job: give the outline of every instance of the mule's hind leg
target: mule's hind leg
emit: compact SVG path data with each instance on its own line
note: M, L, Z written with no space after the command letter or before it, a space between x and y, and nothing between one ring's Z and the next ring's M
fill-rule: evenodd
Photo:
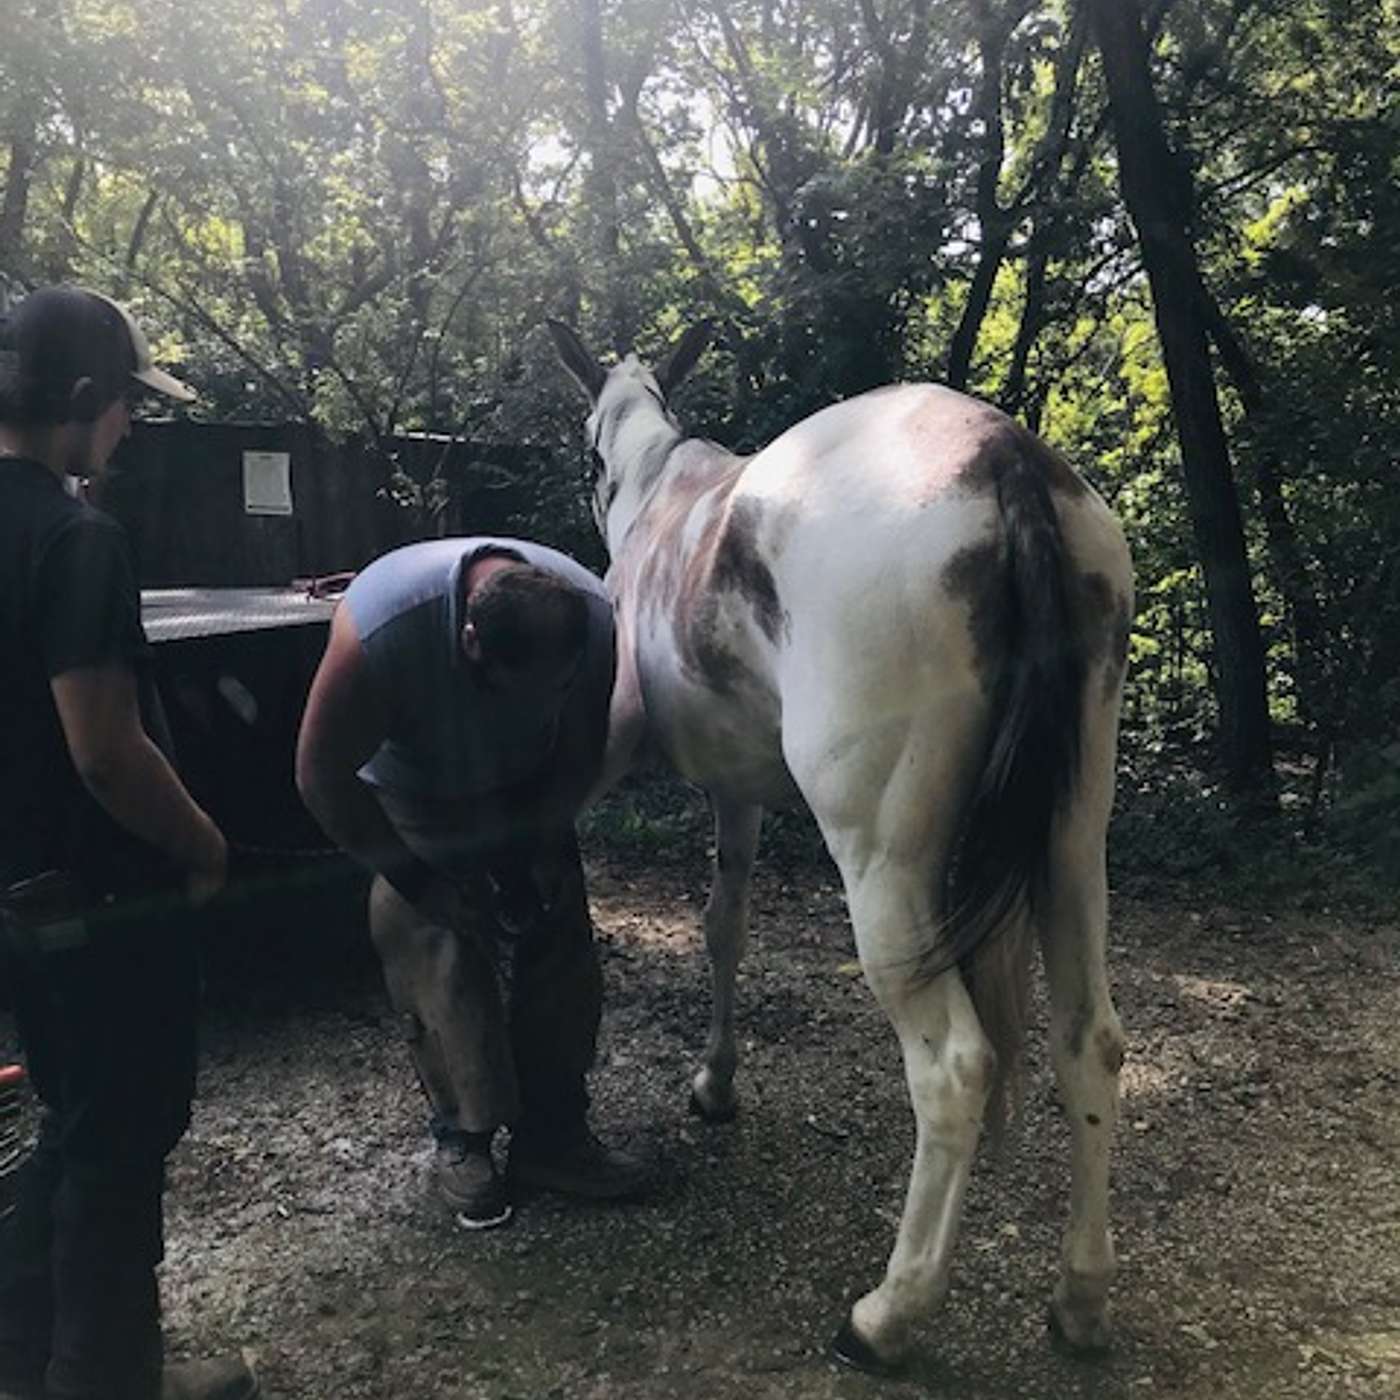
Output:
M912 704L908 694L880 682L884 672L868 671L869 688L852 687L846 713L832 707L830 688L804 687L798 694L822 698L809 709L797 702L785 718L785 749L790 769L822 830L829 852L840 870L862 969L898 1036L916 1127L915 1153L897 1236L881 1283L856 1301L833 1346L839 1359L867 1369L881 1370L902 1359L915 1324L944 1296L965 1190L995 1069L994 1053L958 970L925 976L926 957L938 946L941 890L961 808L981 749L984 703L977 681L944 668L910 713L890 712L891 703Z
M1124 1035L1111 999L1105 963L1107 893L1104 851L1105 812L1086 811L1093 801L1078 804L1057 844L1048 905L1041 923L1041 939L1050 992L1052 1058L1071 1134L1071 1193L1069 1219L1063 1240L1061 1275L1051 1300L1050 1321L1053 1333L1074 1351L1095 1352L1106 1348L1110 1338L1107 1298L1117 1265L1108 1220L1109 1157L1119 1110L1119 1074L1124 1052Z
M704 916L704 930L712 977L711 1023L702 1065L692 1080L692 1109L707 1120L719 1122L731 1120L737 1111L734 1079L737 1063L735 1024L735 997L737 969L747 943L749 888L763 808L730 802L719 797L712 797L716 839L716 850L711 888Z
M915 1154L897 1238L882 1282L854 1304L848 1321L834 1343L839 1358L866 1369L880 1370L899 1360L908 1344L911 1325L930 1311L945 1296L963 1200L996 1061L959 972L953 969L930 981L919 977L916 954L933 928L932 874L927 864L899 870L880 860L846 886L864 973L898 1034L916 1126Z

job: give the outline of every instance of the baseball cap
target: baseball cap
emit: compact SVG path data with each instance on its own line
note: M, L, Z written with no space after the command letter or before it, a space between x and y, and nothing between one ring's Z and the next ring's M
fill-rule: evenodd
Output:
M31 292L9 314L0 328L0 366L18 377L28 389L46 397L64 396L80 378L91 378L106 395L116 396L127 388L129 378L155 392L181 402L191 402L197 396L189 386L155 365L148 340L127 309L100 293L70 286L53 286Z

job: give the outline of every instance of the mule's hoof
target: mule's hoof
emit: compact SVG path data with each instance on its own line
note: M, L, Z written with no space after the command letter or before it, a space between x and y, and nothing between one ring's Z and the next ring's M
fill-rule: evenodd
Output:
M856 1333L848 1317L832 1340L830 1350L832 1357L841 1364L855 1370L875 1376L888 1378L898 1374L902 1368L899 1362L886 1360L878 1355L871 1346Z
M1073 1333L1066 1326L1057 1308L1052 1303L1047 1312L1047 1326L1053 1347L1064 1354L1083 1360L1094 1360L1106 1356L1112 1348L1112 1336L1110 1326L1105 1318L1099 1317L1086 1326L1077 1327Z
M738 1113L737 1100L718 1108L712 1108L704 1103L696 1092L692 1090L689 1101L689 1112L711 1124L725 1124L735 1120Z

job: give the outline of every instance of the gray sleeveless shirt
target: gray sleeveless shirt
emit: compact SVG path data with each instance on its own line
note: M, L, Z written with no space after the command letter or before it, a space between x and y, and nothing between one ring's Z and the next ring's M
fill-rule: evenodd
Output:
M402 794L448 800L496 792L537 777L550 763L568 768L599 762L605 732L596 735L597 753L555 752L561 727L570 733L604 731L614 672L613 613L604 585L596 576L565 554L533 542L500 537L460 537L409 544L378 558L357 575L344 596L368 663L370 677L389 714L388 736L359 773L364 782ZM586 596L590 612L584 661L564 708L589 722L563 725L547 696L537 708L518 695L503 696L479 685L460 647L464 574L483 555L509 555L566 580Z

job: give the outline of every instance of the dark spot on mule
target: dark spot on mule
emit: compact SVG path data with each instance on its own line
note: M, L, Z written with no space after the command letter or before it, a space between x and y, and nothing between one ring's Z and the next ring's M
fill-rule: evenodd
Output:
M1129 650L1131 630L1131 613L1127 599L1121 595L1117 597L1109 656L1110 664L1105 675L1104 698L1111 699L1126 668Z
M989 692L994 686L1004 658L1010 620L1010 599L1003 546L999 536L960 549L943 569L942 582L951 596L966 603L970 611L970 627L974 648L974 661L983 689Z
M698 626L686 635L685 660L698 675L702 676L711 689L722 694L735 693L745 671L739 659L720 645L710 629Z
M1078 629L1086 663L1091 667L1100 665L1104 667L1103 698L1111 699L1121 678L1127 660L1131 623L1127 599L1114 591L1112 584L1105 575L1096 572L1081 575L1077 581Z
M620 593L633 593L640 608L656 608L669 615L681 663L686 672L717 693L734 694L747 673L743 663L724 642L721 602L723 595L735 594L747 601L764 632L774 639L787 623L771 572L757 552L757 512L725 509L745 460L716 452L698 452L694 441L688 443L631 530L624 549L629 561ZM707 516L691 549L680 543L697 510Z
M715 545L712 519L698 545L676 572L676 585L666 602L671 610L674 631L682 661L692 673L704 679L712 688L723 693L731 693L741 668L736 659L719 644L717 637L719 606L714 590L707 586Z
M1125 665L1128 657L1131 631L1131 616L1128 600L1120 595L1116 601L1116 609L1111 653L1111 658L1121 666Z
M1113 589L1105 574L1093 572L1078 576L1077 583L1080 642L1086 662L1092 666L1107 659L1112 650L1113 606Z
M1099 1031L1097 1045L1103 1064L1110 1075L1117 1075L1121 1070L1125 1057L1125 1050L1121 1036L1106 1028Z
M1085 1042L1092 1019L1092 1009L1087 1002L1081 1002L1076 1011L1068 1033L1067 1044L1071 1055L1076 1059L1082 1056Z
M1052 492L1074 499L1087 495L1090 489L1087 483L1061 454L1024 428L1018 428L1021 438L1033 460L1039 464L1047 484Z
M1017 463L1035 468L1051 492L1076 499L1088 493L1088 485L1061 455L1021 425L1009 420L996 425L958 474L960 484L974 495L995 492L1008 468Z
M998 483L1008 463L1010 448L1005 430L991 434L982 441L974 454L957 473L959 483L964 489L975 495L994 493Z
M1086 1117L1087 1124L1094 1127L1101 1125L1101 1120L1099 1116L1090 1112Z
M786 629L788 619L781 603L771 571L758 552L758 513L752 505L742 501L732 509L724 523L723 534L715 554L713 584L716 588L734 591L749 602L760 625L770 641L776 642Z
M654 548L645 556L636 575L638 597L643 604L654 603L667 610L671 607L679 581L674 552L670 549Z
M611 414L611 421L608 425L608 432L614 436L620 432L639 405L636 400L629 398L624 400Z

